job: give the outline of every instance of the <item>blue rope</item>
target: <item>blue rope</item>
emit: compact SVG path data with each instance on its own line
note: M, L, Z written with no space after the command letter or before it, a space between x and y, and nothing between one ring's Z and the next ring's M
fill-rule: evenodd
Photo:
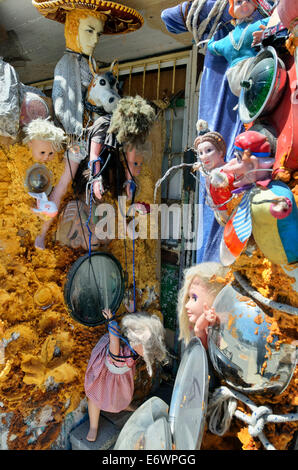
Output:
M134 309L134 313L136 310L136 291L135 274L135 218L133 215L133 293Z
M113 322L109 322L108 327L108 331L113 335L117 337L127 344L127 345L133 354L137 354L135 350L134 350L126 339L120 335L118 328L116 328L111 324L117 325L117 322L115 321L111 321Z
M87 228L89 233L89 257L91 257L91 242L92 232L89 226L89 224L92 214L92 208L93 190L93 183L91 184L90 195L90 200L89 215L88 219L85 225L86 225Z
M93 189L93 183L91 183L90 196L89 215L88 219L85 225L86 225L87 229L89 233L89 248L88 246L89 258L91 255L91 242L92 234L91 230L89 226L89 223L91 219L92 213L92 209ZM95 163L100 162L102 162L102 158L100 156L95 160L90 161L89 160L88 165L89 170L92 165L91 175L93 176L94 171L94 167Z

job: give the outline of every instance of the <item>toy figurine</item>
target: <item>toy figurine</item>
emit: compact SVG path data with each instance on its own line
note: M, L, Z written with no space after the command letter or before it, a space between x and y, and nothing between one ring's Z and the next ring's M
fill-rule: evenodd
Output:
M236 158L234 158L224 165L221 173L226 182L227 185L232 182L233 188L247 189L252 183L270 180L271 176L270 170L274 163L274 157L271 156L271 146L266 136L260 132L254 131L246 131L246 132L239 134L235 140L234 146Z
M225 163L226 145L222 135L217 132L209 130L206 122L199 120L197 126L199 133L198 137L194 140L194 148L197 150L198 162L193 165L193 170L199 170L205 178L205 183L207 194L207 203L213 210L216 218L219 224L223 225L228 218L226 202L232 197L232 195L229 187L217 187L212 184L211 178L214 170L223 168Z
M188 344L192 335L199 337L204 347L207 349L207 332L208 326L213 325L216 321L216 313L212 307L213 302L216 296L224 286L224 278L227 273L227 269L220 264L215 262L205 262L193 266L185 270L183 284L179 292L178 299L178 310L180 334L179 339Z
M237 96L240 96L241 88L241 83L244 79L250 66L252 59L256 56L257 52L253 47L254 39L253 33L259 30L262 25L268 25L269 17L252 23L251 16L256 9L256 5L249 0L229 0L230 6L229 13L235 19L236 27L226 37L217 41L211 39L208 43L208 49L212 54L222 56L228 61L229 65L226 74L232 93Z
M164 340L164 329L161 322L157 316L141 312L126 314L122 319L120 328L110 310L103 310L104 315L108 322L108 333L102 337L92 351L85 375L85 392L88 399L88 409L90 424L87 441L96 441L100 411L102 410L116 413L126 409L132 410L130 404L132 400L134 391L134 380L135 362L139 356L144 358L149 376L152 376L152 366L155 361L162 362L166 360L166 350Z
M56 204L51 201L48 201L48 199L45 193L35 193L29 192L28 194L33 197L37 200L37 208L33 208L32 211L34 212L51 218L56 216L58 212Z

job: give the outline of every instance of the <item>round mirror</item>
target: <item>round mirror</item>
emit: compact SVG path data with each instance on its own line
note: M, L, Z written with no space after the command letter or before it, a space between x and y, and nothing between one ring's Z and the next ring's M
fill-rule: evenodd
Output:
M241 392L248 393L268 393L279 394L283 392L291 380L296 364L296 348L295 344L278 343L278 337L271 334L269 324L264 313L251 298L247 297L230 285L226 285L217 296L213 304L218 318L218 323L209 330L208 341L208 348L211 360L215 369L223 378L227 384Z
M66 302L70 310L70 314L75 320L84 325L92 327L104 323L105 319L102 314L102 309L109 308L113 312L117 311L123 298L124 292L124 278L122 268L117 259L109 253L97 252L81 256L72 266L68 274L64 292Z
M44 165L36 163L30 167L27 171L25 179L25 185L29 192L34 193L44 193L48 196L52 189L52 178L53 176L51 171Z

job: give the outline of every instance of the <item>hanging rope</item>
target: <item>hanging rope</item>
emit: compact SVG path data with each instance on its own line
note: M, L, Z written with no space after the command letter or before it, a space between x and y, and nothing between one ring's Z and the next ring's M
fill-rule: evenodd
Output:
M286 415L281 415L273 414L271 409L266 406L258 406L247 397L239 392L233 391L227 387L223 386L214 391L208 404L207 415L209 418L209 430L214 434L221 436L227 432L230 426L233 417L240 419L248 425L248 431L251 436L259 438L266 450L276 450L274 446L269 442L263 431L266 423L282 423L298 421L298 413L293 413ZM247 405L253 412L250 416L237 409L237 402L240 401Z
M192 33L195 41L196 45L200 45L200 41L203 35L206 31L209 24L212 19L214 19L213 24L208 34L208 36L204 42L208 41L215 33L217 29L224 10L227 4L228 4L228 0L217 0L208 15L203 21L199 21L199 15L205 4L207 0L195 0L192 5L187 16L186 25L188 31ZM206 50L207 44L202 51L204 53Z

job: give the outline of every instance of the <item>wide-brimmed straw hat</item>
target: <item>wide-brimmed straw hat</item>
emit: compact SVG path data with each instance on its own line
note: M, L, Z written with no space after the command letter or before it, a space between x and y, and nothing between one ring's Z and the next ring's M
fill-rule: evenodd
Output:
M48 1L44 0L32 0L32 3L42 15L49 19L57 21L61 23L65 23L67 12L76 9L88 9L94 12L99 11L107 16L103 33L106 34L117 34L126 33L137 30L142 26L144 21L142 16L134 9L119 3L102 0L52 0Z

